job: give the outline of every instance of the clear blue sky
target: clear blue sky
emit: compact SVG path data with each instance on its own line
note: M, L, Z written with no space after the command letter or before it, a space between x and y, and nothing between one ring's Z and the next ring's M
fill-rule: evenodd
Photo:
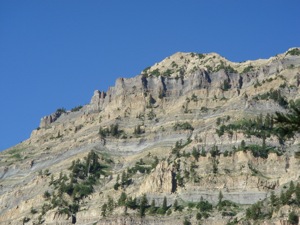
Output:
M187 52L217 52L232 61L243 61L249 59L266 58L285 51L291 47L300 46L300 0L294 0L254 0L250 1L222 0L203 1L199 0L172 1L162 0L143 1L139 0L117 1L87 0L0 0L0 101L1 105L0 124L0 151L29 138L31 131L39 126L40 118L53 112L58 108L63 107L67 109L88 103L95 89L106 90L114 84L116 78L136 76L146 67L151 65L178 51Z

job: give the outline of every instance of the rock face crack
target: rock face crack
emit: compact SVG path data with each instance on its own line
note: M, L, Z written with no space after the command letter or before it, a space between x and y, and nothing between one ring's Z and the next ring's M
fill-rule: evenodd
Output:
M239 83L239 89L241 89L243 85L243 77L241 76L239 76L238 85Z
M147 90L148 88L148 81L146 77L144 76L143 75L141 79L143 88Z
M161 77L161 81L162 83L163 89L161 90L160 97L165 97L166 96L167 88L165 81L165 77Z
M172 180L172 184L171 193L175 193L177 189L177 185L176 174L175 172L171 171Z

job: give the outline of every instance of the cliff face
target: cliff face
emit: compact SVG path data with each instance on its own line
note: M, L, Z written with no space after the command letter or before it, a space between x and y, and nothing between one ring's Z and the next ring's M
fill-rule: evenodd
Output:
M94 193L79 201L80 209L75 214L77 224L168 224L181 224L186 215L192 216L188 211L172 213L168 219L151 216L139 221L136 211L128 212L124 218L124 209L118 208L105 218L101 214L101 208L110 195L116 201L124 190L128 196L139 198L146 193L149 201L154 199L157 205L161 205L165 196L169 205L174 204L175 200L180 200L182 204L198 201L202 197L216 206L220 190L225 198L244 206L264 199L270 195L270 191L278 192L290 181L299 181L299 159L294 156L299 140L298 136L285 142L284 147L275 135L268 136L264 141L270 148L283 150L281 156L270 152L267 157L256 157L249 151L236 151L241 145L242 140L248 145L261 145L261 138L236 131L220 135L216 131L222 124L226 125L247 118L288 111L284 103L299 99L300 69L300 57L289 52L264 60L248 61L241 63L233 63L216 54L177 53L144 70L137 76L129 79L119 78L114 87L109 88L106 92L96 90L89 104L74 112L66 112L58 111L41 119L40 128L33 131L29 139L1 153L0 164L0 224L20 224L27 220L26 224L33 224L43 220L45 224L70 224L74 215L58 213L58 208L44 209L51 202L44 197L46 190L53 194L57 190L49 185L52 174L56 180L62 170L67 175L73 160L84 159L91 150L101 155L103 159L109 155L111 159L109 175L100 177L101 183L94 186ZM129 169L142 167L148 172L142 172L138 169L131 173L130 183L115 190L114 186L123 173ZM225 224L229 219L223 219L216 214L202 223L207 224ZM274 214L273 224L284 221L288 215L283 212L279 220ZM203 151L207 152L196 157L193 153ZM217 147L217 154L209 152ZM65 196L67 202L71 197ZM176 217L182 219L179 223Z

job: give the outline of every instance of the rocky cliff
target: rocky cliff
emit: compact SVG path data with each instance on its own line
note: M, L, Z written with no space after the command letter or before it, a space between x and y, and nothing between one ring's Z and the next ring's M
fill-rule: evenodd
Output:
M297 104L299 98L300 70L300 49L294 48L271 58L237 63L231 62L217 54L177 53L152 66L145 69L138 75L130 79L119 78L114 86L105 91L96 90L89 104L72 111L58 111L41 119L39 128L33 131L29 139L1 153L0 164L0 224L156 224L182 224L184 220L194 223L209 224L224 224L235 220L244 223L245 209L253 203L268 201L272 190L277 195L289 185L290 181L299 182L300 164L297 155L299 139L297 135L282 141L279 136L262 128L242 128L237 124L243 124L266 119L278 112L285 113L289 111L289 103ZM281 224L288 220L288 216L291 211L300 213L295 204L285 204L284 208L278 206L270 216L261 220L268 224ZM81 174L75 169L90 163L88 154L92 151L98 155L100 164L105 166L92 176L98 180L91 183L91 172ZM148 201L146 215L140 218L139 209L131 208L129 199L137 199L136 204L141 206L144 193ZM207 201L214 207L207 217L203 210L200 218L197 206L199 201ZM150 203L154 201L157 211L166 199L168 212L158 214L152 213ZM88 183L94 190L88 194L77 195ZM223 201L227 200L231 202L227 209L220 210L220 192ZM126 207L119 200L122 193L127 194ZM109 201L115 202L110 210L104 210L104 205L110 206ZM175 201L181 206L181 210L174 210ZM63 200L60 204L56 202L55 196ZM79 176L74 184L74 175ZM77 190L75 185L80 185L81 189Z

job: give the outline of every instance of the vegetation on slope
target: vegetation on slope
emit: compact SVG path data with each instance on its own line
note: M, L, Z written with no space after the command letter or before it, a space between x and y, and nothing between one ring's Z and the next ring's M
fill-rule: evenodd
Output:
M59 213L57 214L65 214L70 217L72 217L72 223L76 223L76 214L80 208L80 204L81 200L94 192L94 186L99 185L101 181L100 176L106 177L110 174L109 170L110 166L113 162L109 158L105 158L102 156L103 163L100 163L100 159L98 155L93 150L82 160L78 159L78 160L72 162L72 164L69 168L69 172L65 174L62 172L60 173L58 178L56 180L52 174L51 179L49 183L50 190L48 190L44 193L44 197L46 202L42 207L42 210L39 217L38 222L43 224L43 217L47 211L53 209Z

